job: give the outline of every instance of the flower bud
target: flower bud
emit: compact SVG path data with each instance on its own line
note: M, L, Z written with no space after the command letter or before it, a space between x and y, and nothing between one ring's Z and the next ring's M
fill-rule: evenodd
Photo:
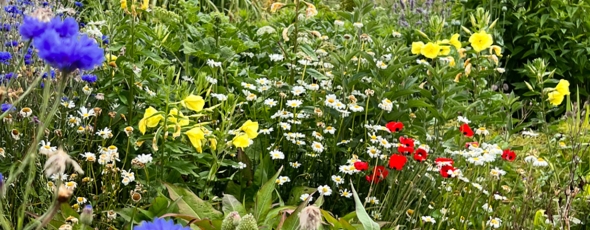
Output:
M255 218L254 218L252 214L248 214L243 217L237 227L236 230L258 230L257 222Z
M221 230L235 230L238 225L239 225L241 218L239 215L239 213L235 211L234 211L230 213L225 217L222 223Z
M91 205L86 205L82 211L81 216L80 214L80 219L81 223L87 225L91 225L93 218L93 210Z

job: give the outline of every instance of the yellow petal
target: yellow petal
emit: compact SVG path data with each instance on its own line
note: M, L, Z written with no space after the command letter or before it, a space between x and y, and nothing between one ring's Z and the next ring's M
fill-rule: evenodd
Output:
M200 96L193 95L191 94L182 101L183 106L184 106L187 108L196 112L200 112L204 107L205 102L203 98Z
M417 55L421 53L421 50L424 45L424 43L422 42L413 42L411 48L411 53Z
M186 132L185 134L188 136L189 140L193 146L198 150L196 151L202 152L202 140L206 138L205 137L201 127L195 127Z
M553 92L548 93L548 99L547 99L552 105L556 106L560 105L563 101L565 95L562 94L557 91L553 91Z
M139 125L139 129L142 134L145 134L147 128L146 124L146 120L145 119L141 119L139 122L138 127Z
M570 95L569 87L570 85L569 81L562 79L561 79L555 88L555 90L559 92L560 94L565 95Z
M245 122L240 129L241 130L245 132L248 136L248 138L253 139L257 137L258 133L258 129L259 127L258 122L253 122L250 120L249 120Z
M249 139L247 134L240 134L242 135L238 135L232 140L232 144L237 147L240 148L244 148L249 146L250 144L250 139Z

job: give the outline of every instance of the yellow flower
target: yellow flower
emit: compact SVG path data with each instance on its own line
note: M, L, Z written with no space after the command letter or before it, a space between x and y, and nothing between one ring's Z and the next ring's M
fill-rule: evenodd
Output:
M217 144L217 140L214 138L209 138L210 146L212 150L216 150Z
M140 7L141 10L147 10L149 6L149 0L143 0L143 2Z
M458 50L460 49L462 45L460 41L459 40L459 36L461 35L457 34L456 34L452 35L452 36L449 42L452 46L453 46Z
M189 124L189 119L185 117L182 113L183 112L178 111L178 109L174 108L170 110L169 115L169 121L180 126L184 126Z
M244 131L248 136L248 138L253 139L257 137L258 133L258 129L259 127L258 122L252 122L251 120L247 120L240 128L240 130Z
M232 142L235 147L242 148L248 147L250 144L250 139L249 139L247 134L240 134L233 138Z
M421 50L424 45L424 43L422 42L413 42L411 48L411 53L415 55L417 55L421 53Z
M120 4L122 9L126 10L127 8L127 1L125 0L120 0Z
M192 145L196 148L197 152L202 153L202 139L203 141L205 139L205 135L201 127L194 127L185 133L188 137Z
M159 123L162 118L163 120L163 115L154 115L159 112L154 108L150 106L150 107L145 110L143 118L140 120L139 125L139 129L142 134L145 134L147 127L156 127Z
M494 45L492 46L491 46L489 51L491 55L492 51L493 52L497 55L495 56L502 57L502 50L500 46Z
M555 88L556 91L563 95L570 95L569 87L570 85L569 81L562 79L561 79Z
M273 3L271 6L271 13L274 13L284 6L286 5L283 3L275 2L277 3Z
M449 40L447 39L442 39L444 40L437 41L436 44L440 45L444 45L449 44Z
M457 64L456 63L453 57L452 56L448 56L447 59L449 63L450 68L451 67L453 67Z
M556 106L560 105L563 101L565 95L562 94L558 91L554 91L549 93L548 94L548 99L547 99L552 105Z
M118 57L116 55L108 54L104 56L106 57L105 58L107 62L114 62L116 61Z
M196 112L200 112L203 108L205 103L204 99L200 96L193 95L191 94L183 100L181 101L182 105L189 109L194 111Z
M469 39L469 41L474 50L479 53L479 52L488 48L493 44L493 39L492 35L488 34L484 31L480 31L480 32L472 34Z
M421 54L426 57L432 59L436 58L439 54L441 49L440 46L431 42L429 42L421 48Z
M448 55L450 52L450 47L448 46L440 46L440 55Z

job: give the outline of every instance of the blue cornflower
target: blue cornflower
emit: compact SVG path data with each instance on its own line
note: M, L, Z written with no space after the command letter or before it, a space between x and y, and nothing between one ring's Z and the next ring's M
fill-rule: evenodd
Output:
M83 3L77 1L73 4L75 4L75 6L79 7L83 7L84 6Z
M104 45L109 44L110 40L109 42L109 37L107 35L103 35L102 37L102 41Z
M11 13L14 18L17 15L22 13L22 12L17 6L13 5L7 5L9 6L5 6L4 9L7 13Z
M29 65L33 63L32 55L30 54L26 54L24 57L24 61L25 65Z
M18 0L18 3L22 5L33 5L33 4L32 0Z
M19 32L21 36L25 39L31 39L35 38L39 36L48 29L48 22L43 22L39 20L36 18L28 16L24 16L23 24L19 27Z
M11 27L11 25L7 23L5 23L1 26L0 30L5 31L10 31Z
M88 37L87 35L81 34L77 36L67 37L60 37L56 31L52 30L48 30L40 36L34 39L33 44L38 50L38 56L53 67L69 73L77 69L84 70L90 70L99 65L104 61L104 51L98 45L95 40Z
M93 83L97 81L97 77L96 75L88 74L89 75L84 75L80 78L84 81L85 81L89 83Z
M79 26L80 28L84 28L85 27L85 23L81 22L80 21Z
M55 72L54 70L50 70L50 72L48 73L44 73L42 76L42 78L47 78L49 73L49 75L50 75L53 80L55 77Z
M18 46L18 41L8 41L3 44L7 47L14 47Z
M160 218L156 218L151 222L142 221L139 225L134 227L133 230L190 230L190 228L188 227L184 227L181 225L177 225L171 220L167 221L164 219Z
M77 35L79 32L79 28L77 23L75 19L71 17L66 18L62 21L60 18L56 17L57 18L52 19L50 23L51 27L61 36L59 37L69 37Z
M4 112L8 111L9 110L13 110L13 111L17 109L15 108L14 107L12 104L10 104L5 103L0 106L1 107L1 111Z
M45 7L49 5L49 2L45 1L42 3L42 7L43 6Z
M10 72L8 73L4 75L3 74L3 78L4 80L8 80L12 79L13 75L14 77L14 72Z
M7 64L9 64L9 61L12 57L10 52L0 52L0 63Z

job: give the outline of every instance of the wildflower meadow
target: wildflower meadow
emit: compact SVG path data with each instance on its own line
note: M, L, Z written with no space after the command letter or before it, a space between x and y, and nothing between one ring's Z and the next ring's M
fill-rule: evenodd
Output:
M0 229L219 230L280 229L292 230L355 229L585 229L590 222L590 80L590 2L579 0L79 0L0 0Z

